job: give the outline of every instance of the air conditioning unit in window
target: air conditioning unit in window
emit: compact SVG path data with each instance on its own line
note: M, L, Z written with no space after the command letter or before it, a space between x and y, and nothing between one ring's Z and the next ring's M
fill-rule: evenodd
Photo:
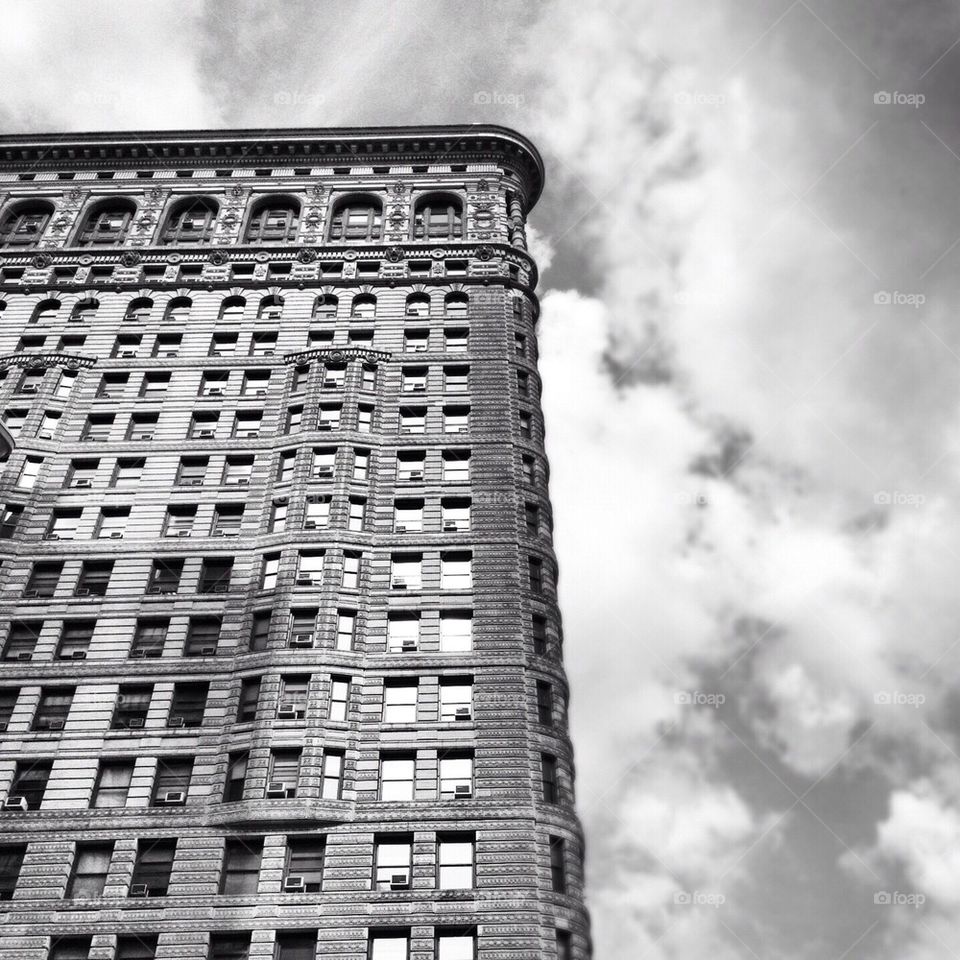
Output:
M119 356L122 358L137 358L137 350L123 350L125 351L120 351Z
M4 809L7 810L24 812L29 810L29 804L26 798L22 796L10 796L4 802Z
M196 437L203 439L210 439L215 437L215 431L210 429L203 429L196 432Z
M64 721L59 719L54 720L49 720L39 728L53 731L58 731L64 729Z
M144 727L146 721L141 717L133 717L127 719L126 724L127 728L132 729L139 729Z
M186 800L186 793L182 791L169 791L158 797L156 803L159 805L184 805Z
M460 721L467 721L471 719L472 713L470 707L458 707L455 711L455 720Z
M416 383L411 386L411 390L414 392L426 392L426 384L420 383Z
M92 487L92 479L82 478L75 480L73 486L76 488L88 488Z
M332 467L318 467L315 471L315 478L332 478L334 475L334 471Z
M424 470L414 470L409 472L408 479L411 480L422 480L424 476Z
M21 652L17 654L16 659L19 661L28 661L32 660L33 654L30 652Z
M153 439L153 433L142 433L137 435L136 439L141 440L149 440Z
M26 394L34 394L38 392L38 386L33 384L26 384L21 387L19 392Z
M188 477L180 480L180 485L189 486L197 486L203 484L202 478L192 478Z
M316 529L318 525L317 521L313 520L305 520L303 525L305 530L309 530Z
M0 722L0 732L4 732L7 730L7 726L8 726L7 722Z
M277 710L277 718L289 720L302 719L305 715L305 710L297 708L291 704L281 704Z
M317 424L317 430L331 430L333 425L331 421L321 420Z
M38 597L39 593L38 589L27 589L22 593L23 598L33 598Z
M267 390L260 388L252 392L255 397L265 397L267 394Z
M76 650L71 652L70 658L74 660L85 660L87 656L87 652L83 650Z
M417 649L417 641L414 639L404 639L401 643L401 651L406 652L415 652Z
M238 433L238 438L253 439L259 437L259 430L246 430Z
M199 653L200 656L212 656L216 654L216 646L205 646L200 648Z
M305 881L303 877L299 876L288 876L284 881L283 888L285 892L304 892L305 888Z
M410 885L409 877L407 873L399 873L390 876L390 890L400 890L409 889Z
M89 588L84 588L78 587L75 591L75 597L83 597L90 596L91 592Z
M229 583L215 583L209 585L204 588L201 588L201 592L212 593L214 594L227 593L229 589Z
M275 781L267 782L266 789L266 796L271 797L287 797L295 794L295 787L292 787L285 782Z
M309 577L298 577L296 580L296 586L313 586L315 582L313 578Z
M291 646L302 647L313 647L315 640L315 634L311 632L307 633L294 633L291 639Z
M181 728L185 727L185 718L182 716L171 716L168 720L167 726L174 728Z
M144 898L149 896L149 887L145 884L131 884L129 891L129 896L131 897Z
M123 539L123 531L109 531L109 539Z
M407 589L408 585L406 579L398 577L394 577L391 582L391 587L394 589Z
M50 540L59 540L60 538L59 534L51 532L45 535L45 539Z
M330 389L339 387L340 383L336 380L327 378L323 382L323 387Z
M207 389L206 394L208 396L220 396L224 395L224 388L220 387L211 387Z
M192 532L191 530L180 530L175 532L176 537L182 538L191 536Z
M457 531L459 528L458 522L454 520L447 520L443 522L443 531Z
M473 793L473 789L471 785L464 784L460 785L456 785L454 789L454 799L464 799L471 798Z
M161 594L165 592L162 586L158 585L152 585L147 587L147 593L155 595Z
M242 477L235 480L236 485L245 486L249 485L249 478Z

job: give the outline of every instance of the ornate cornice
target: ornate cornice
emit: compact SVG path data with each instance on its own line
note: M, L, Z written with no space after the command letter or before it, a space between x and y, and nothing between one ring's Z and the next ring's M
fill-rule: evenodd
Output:
M75 369L91 367L97 363L97 358L86 357L61 353L25 353L21 352L0 357L0 370L5 370L12 366L28 368L46 368L58 366L70 369Z
M242 167L272 165L381 165L385 164L499 162L517 172L526 190L529 208L533 206L543 189L544 163L535 146L518 132L496 125L452 125L448 126L266 129L210 131L149 131L122 133L53 134L8 136L0 139L0 168L41 170L70 168L180 167L190 165Z
M285 354L283 359L286 364L302 365L317 360L336 363L353 360L375 363L390 359L393 354L383 351L379 351L362 348L348 348L319 348L296 353Z

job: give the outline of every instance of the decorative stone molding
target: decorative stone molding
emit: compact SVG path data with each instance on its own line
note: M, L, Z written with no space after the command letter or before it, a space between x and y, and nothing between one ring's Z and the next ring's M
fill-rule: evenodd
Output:
M40 368L61 367L72 370L91 367L96 364L97 358L86 357L60 353L17 353L0 357L0 370L5 370L11 367L34 368Z
M50 255L43 253L34 256L31 261L32 266L37 269L43 269L52 265L53 259Z
M315 262L319 256L316 250L312 248L301 248L297 254L297 260L301 263L307 264Z
M337 363L346 361L357 360L373 363L389 360L393 355L389 352L347 347L348 348L320 348L296 353L286 354L283 359L286 364L299 365L305 364L315 360Z

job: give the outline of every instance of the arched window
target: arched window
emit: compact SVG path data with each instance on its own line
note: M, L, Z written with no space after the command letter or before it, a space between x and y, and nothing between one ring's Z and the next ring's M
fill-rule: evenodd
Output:
M50 323L56 321L62 303L56 299L45 299L37 304L31 317L31 323Z
M382 204L373 197L360 196L340 200L335 209L330 228L330 240L348 240L371 241L380 240L382 228Z
M458 198L448 195L433 194L418 199L415 206L413 233L414 239L461 239L463 234L462 203Z
M376 297L370 294L363 294L358 296L353 300L351 312L351 317L355 318L374 319L376 314Z
M428 317L430 314L430 296L424 293L416 293L408 296L406 303L406 317Z
M112 198L98 203L91 207L83 221L80 231L76 239L76 245L81 246L106 245L117 245L123 243L128 234L136 208L133 202L124 198Z
M300 209L299 203L292 198L276 197L270 197L259 200L254 206L246 230L245 241L252 243L278 243L291 241L296 238Z
M231 296L224 299L221 306L219 319L222 321L238 323L242 321L246 302L245 298L241 296Z
M273 295L262 298L260 302L258 313L258 318L262 320L280 320L282 316L283 305L284 301L282 297L277 295Z
M468 310L468 296L463 293L454 292L446 295L444 302L444 308L445 316L450 317L466 317Z
M185 322L189 320L192 306L192 301L189 297L181 296L170 300L166 308L164 318L166 322Z
M326 294L317 298L315 302L313 314L314 318L325 319L333 319L337 316L338 306L338 298L332 294Z
M50 221L54 208L51 203L39 202L19 203L7 213L0 225L0 246L29 246L39 240Z
M144 322L148 320L154 304L153 299L146 297L140 297L131 301L127 308L124 318L127 321L131 321Z
M99 307L99 301L93 298L88 298L77 302L71 311L70 322L77 323L82 323L90 321L94 318Z
M210 242L213 238L214 222L219 208L213 199L205 197L188 197L180 200L171 209L160 237L160 244L173 245L201 244Z

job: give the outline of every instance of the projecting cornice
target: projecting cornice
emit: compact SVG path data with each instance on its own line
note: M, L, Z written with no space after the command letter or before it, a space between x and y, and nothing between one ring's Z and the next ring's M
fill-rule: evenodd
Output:
M543 190L544 166L539 152L529 140L509 128L492 125L453 125L449 126L280 129L19 135L0 138L0 169L33 170L104 167L181 167L188 165L261 166L268 163L325 165L438 164L499 163L516 172L525 186L530 208Z

